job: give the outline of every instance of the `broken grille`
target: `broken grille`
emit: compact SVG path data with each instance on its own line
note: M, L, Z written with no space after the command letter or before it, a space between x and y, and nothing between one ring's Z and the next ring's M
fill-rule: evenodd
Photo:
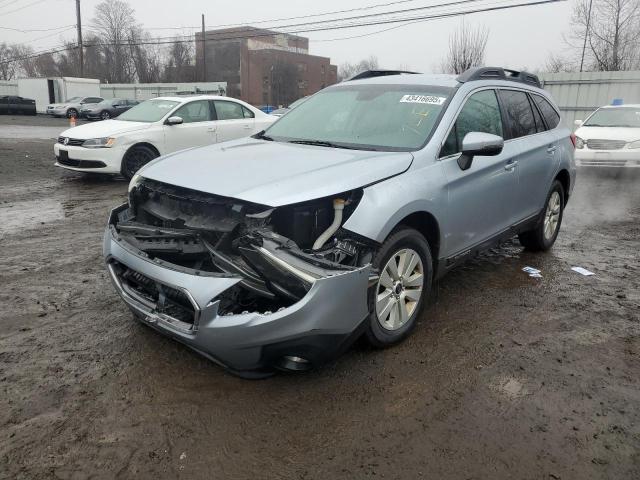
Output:
M124 290L134 294L139 299L146 300L146 303L151 304L156 312L166 315L179 321L193 326L196 319L196 311L188 296L183 291L161 283L150 278L115 261L116 267L116 273L121 284Z

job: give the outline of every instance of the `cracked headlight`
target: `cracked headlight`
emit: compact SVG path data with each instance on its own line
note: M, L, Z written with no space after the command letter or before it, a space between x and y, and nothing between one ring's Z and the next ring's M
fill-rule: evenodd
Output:
M640 149L640 140L635 140L637 141L629 142L626 147L630 149Z
M108 148L112 147L115 142L115 138L111 137L104 137L102 138L97 138L85 140L82 145L83 147L90 148Z

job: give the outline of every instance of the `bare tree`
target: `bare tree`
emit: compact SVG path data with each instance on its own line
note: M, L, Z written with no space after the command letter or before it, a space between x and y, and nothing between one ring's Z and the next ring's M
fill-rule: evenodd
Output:
M136 81L144 83L152 83L160 81L161 71L161 58L157 46L150 45L151 38L149 34L136 26L131 29L128 36L128 40L130 52L130 60L133 68L132 73Z
M195 70L193 66L194 57L193 44L182 41L176 36L175 43L171 44L168 50L167 60L164 67L163 76L163 81L170 82L190 82L195 80L194 76Z
M544 72L554 73L563 72L572 72L577 70L578 68L575 62L576 61L572 61L565 57L557 54L552 53L547 60L544 67Z
M10 60L19 57L18 47L15 45L4 43L0 43L0 80L12 80L18 72L19 64L16 62L11 62Z
M580 0L574 7L572 18L573 31L569 43L576 50L581 50L586 43L585 64L588 69L607 71L629 70L640 67L640 0L593 0L590 9L590 0Z
M95 7L94 27L101 40L102 49L109 60L108 67L105 71L104 79L110 83L129 82L134 80L133 76L134 67L131 62L127 42L131 32L137 28L133 8L123 0L104 0Z
M449 42L449 49L447 55L443 61L441 67L443 72L450 73L459 74L472 67L482 65L484 62L485 51L489 33L488 29L480 26L474 29L463 22L459 28L450 35Z
M372 55L368 58L364 59L357 63L352 63L346 62L341 64L338 69L338 80L341 81L350 78L359 73L370 70L375 70L380 68L377 57Z

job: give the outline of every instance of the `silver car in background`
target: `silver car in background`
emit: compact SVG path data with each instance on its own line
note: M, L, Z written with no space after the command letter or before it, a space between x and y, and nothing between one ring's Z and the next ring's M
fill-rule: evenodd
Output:
M61 103L47 105L46 114L56 117L78 118L82 109L99 103L105 100L101 97L93 96L79 96L70 98L66 101Z
M558 109L535 75L496 68L476 68L457 76L415 74L373 76L325 88L254 137L168 154L143 167L130 182L128 203L113 210L104 237L104 256L115 288L139 320L243 376L262 376L276 369L306 370L332 359L362 335L375 347L390 347L410 334L430 294L433 280L483 250L517 235L524 246L533 251L551 249L559 232L564 208L575 184L574 146L570 131L561 124Z

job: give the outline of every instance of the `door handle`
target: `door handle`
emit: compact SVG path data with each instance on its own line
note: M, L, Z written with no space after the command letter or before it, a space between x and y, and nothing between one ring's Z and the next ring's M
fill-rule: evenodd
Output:
M504 168L507 171L513 171L517 165L518 163L519 162L514 160L506 164Z
M554 154L557 149L557 147L555 146L551 146L547 148L547 153Z
M212 128L208 128L207 131L208 132L215 132L216 130L216 128L214 127L210 127Z

